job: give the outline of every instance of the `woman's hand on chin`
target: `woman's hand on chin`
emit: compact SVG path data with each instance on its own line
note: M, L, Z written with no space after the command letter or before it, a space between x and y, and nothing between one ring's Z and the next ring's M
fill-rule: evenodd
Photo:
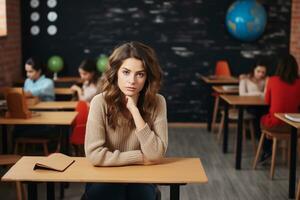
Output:
M126 100L126 106L131 113L132 113L133 110L137 109L136 103L137 105L137 100L133 97L129 96L125 96Z

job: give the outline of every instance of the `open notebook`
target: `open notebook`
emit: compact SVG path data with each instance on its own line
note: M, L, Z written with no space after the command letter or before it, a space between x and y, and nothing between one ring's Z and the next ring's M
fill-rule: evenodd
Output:
M296 122L300 122L300 113L298 114L285 114L285 118L286 118L292 121Z
M34 170L38 169L42 169L51 170L62 172L64 171L76 161L73 158L63 154L59 153L54 153L44 158L43 158L36 163L34 167Z
M223 88L223 89L227 91L236 90L240 89L239 88L239 86L237 85L225 85L221 87Z

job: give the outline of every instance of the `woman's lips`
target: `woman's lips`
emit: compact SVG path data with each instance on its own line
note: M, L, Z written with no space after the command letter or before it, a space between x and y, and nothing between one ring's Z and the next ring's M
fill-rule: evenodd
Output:
M133 91L137 89L133 87L132 87L126 87L126 90L131 91Z

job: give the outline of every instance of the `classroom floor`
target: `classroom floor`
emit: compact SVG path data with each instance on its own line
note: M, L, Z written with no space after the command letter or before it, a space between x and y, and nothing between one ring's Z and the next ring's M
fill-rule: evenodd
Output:
M217 142L215 135L207 132L205 128L177 128L169 128L169 145L167 155L170 156L199 157L201 160L209 180L208 184L198 185L188 185L181 187L180 200L187 200L201 199L210 200L277 200L288 199L288 170L287 166L281 162L280 156L278 156L274 180L270 180L269 175L270 165L260 166L255 171L251 169L253 158L253 152L250 140L248 140L244 149L242 167L239 171L234 169L234 150L235 128L230 128L229 154L224 155L221 151L221 144ZM65 200L72 200L79 199L84 189L84 184L70 184L70 187L65 192ZM11 200L15 198L15 185L11 183L6 183L0 182L0 195L1 199ZM161 186L162 200L169 200L169 188L166 186ZM45 189L45 184L39 184L39 199L46 199ZM55 193L58 195L58 188ZM299 176L299 171L296 172Z

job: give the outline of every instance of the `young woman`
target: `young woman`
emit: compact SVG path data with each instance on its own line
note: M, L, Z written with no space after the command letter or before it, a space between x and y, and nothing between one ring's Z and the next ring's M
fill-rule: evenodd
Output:
M248 75L242 75L240 76L239 87L239 95L242 96L263 96L264 94L265 82L266 78L267 66L266 62L263 60L259 60ZM267 112L266 108L262 107L260 108L249 108L247 109L247 113L249 113L254 116L253 120L256 138L259 139L261 134L260 125L260 120L261 116Z
M266 74L267 68L266 64L265 64L260 61L254 66L254 67L250 74L249 75L245 75L240 77L239 88L239 95L242 96L263 96L264 89L265 85Z
M24 87L24 92L27 97L38 97L42 101L54 101L55 99L54 88L54 84L53 80L45 77L42 72L43 67L42 66L42 62L35 58L29 58L25 64L25 68L26 74L28 78L25 80ZM22 137L43 138L54 139L59 137L58 132L53 126L35 125L30 126L27 125L15 126L13 133L14 138Z
M84 60L80 65L78 70L81 78L83 82L83 86L81 87L80 87L77 85L73 85L71 88L72 91L77 92L77 94L78 100L83 101L85 101L89 103L93 97L97 94L97 84L99 76L99 73L97 69L96 64L94 60L86 59L88 60Z
M298 65L296 60L293 55L288 54L288 55L281 58L279 62L276 70L275 75L269 78L266 85L265 100L269 105L269 113L261 117L261 129L272 131L283 132L290 131L290 127L280 120L275 117L273 113L295 113L299 112L300 104L300 80L298 74ZM270 140L265 140L264 148L264 152L262 156L261 160L264 160L271 155L271 144Z
M41 101L52 101L55 99L54 88L54 82L50 79L45 77L42 72L42 63L36 59L32 58L30 58L26 61L25 66L25 68L26 74L28 78L25 80L24 87L25 95L28 97L38 96Z
M155 53L153 49L139 42L130 42L122 45L115 49L109 59L109 66L102 79L102 93L94 97L91 103L86 130L85 145L85 150L86 156L94 166L115 166L139 164L149 164L159 162L164 157L168 144L168 134L166 104L164 97L158 94L161 83L162 72ZM106 199L124 199L128 200L135 199L154 200L156 187L152 184L87 184L85 195L88 200L101 198Z

